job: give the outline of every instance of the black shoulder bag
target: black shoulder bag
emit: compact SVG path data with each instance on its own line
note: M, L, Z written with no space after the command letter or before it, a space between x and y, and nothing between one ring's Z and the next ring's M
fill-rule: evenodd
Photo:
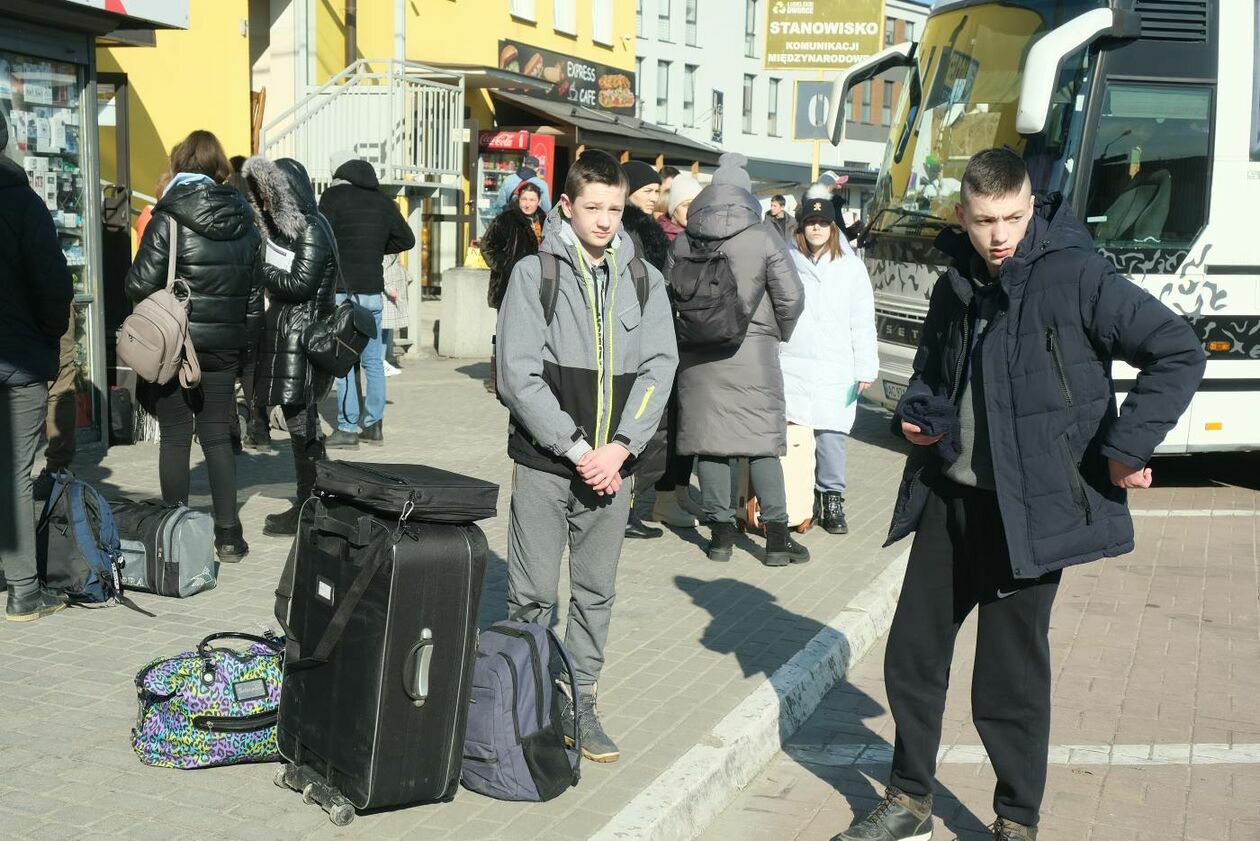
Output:
M350 294L340 267L339 254L335 235L324 217L318 214L319 223L330 240L339 289L348 296L327 318L314 318L304 332L303 345L309 362L335 378L345 377L359 362L361 356L369 341L377 337L375 320L371 312L356 302Z

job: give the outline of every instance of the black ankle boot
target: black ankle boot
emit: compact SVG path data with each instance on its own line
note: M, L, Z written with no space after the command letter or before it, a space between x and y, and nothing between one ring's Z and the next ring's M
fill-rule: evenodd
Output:
M810 554L807 548L795 542L790 533L787 523L766 523L767 539L765 565L774 567L786 566L790 563L804 563L810 561Z
M738 531L737 527L732 523L717 522L711 524L712 534L707 549L708 558L714 561L725 562L730 561Z
M301 503L299 502L283 512L266 516L262 533L267 536L282 537L290 537L296 535L298 531L299 518L301 510Z
M232 525L224 527L215 526L215 550L220 562L225 563L238 563L249 553L249 547L243 537L242 526L239 521Z
M843 507L843 495L838 492L824 492L822 496L820 524L830 534L848 534L847 523Z

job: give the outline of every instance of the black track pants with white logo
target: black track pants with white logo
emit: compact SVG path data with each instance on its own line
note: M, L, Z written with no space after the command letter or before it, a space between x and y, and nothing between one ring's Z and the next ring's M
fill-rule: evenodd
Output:
M1051 670L1048 634L1051 609L1061 576L1057 571L1035 579L1013 578L996 494L936 478L910 552L906 575L884 656L886 689L897 730L890 784L918 797L932 791L955 638L964 619L978 606L978 627L971 695L973 720L998 778L993 805L998 816L1026 825L1036 825L1045 785L1050 721Z

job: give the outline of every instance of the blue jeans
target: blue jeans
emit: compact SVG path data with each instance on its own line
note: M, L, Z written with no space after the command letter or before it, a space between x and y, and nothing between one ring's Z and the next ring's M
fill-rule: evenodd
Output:
M816 490L820 492L834 492L843 493L845 489L846 447L848 435L844 432L828 430L815 430L816 448Z
M361 357L361 367L366 378L365 409L362 426L365 430L383 419L386 402L384 368L384 346L381 340L381 329L384 297L380 294L353 294L353 300L371 312L374 318L376 334L368 343ZM337 379L336 388L338 403L338 428L342 431L357 433L359 429L360 413L358 394L350 377L357 377L357 371L352 370L348 376ZM339 305L347 299L347 294L338 292L336 297Z

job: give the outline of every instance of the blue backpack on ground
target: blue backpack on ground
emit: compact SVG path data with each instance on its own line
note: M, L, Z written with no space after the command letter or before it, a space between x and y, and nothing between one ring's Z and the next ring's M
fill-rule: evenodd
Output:
M123 596L121 573L122 557L119 534L109 503L96 490L66 470L53 475L54 483L37 528L37 561L39 578L48 589L64 593L73 600L91 603L102 603L113 599L121 601Z
M571 702L553 683L550 664L554 654L562 660L572 687L577 685L570 656L552 630L535 623L508 620L494 624L480 635L473 671L471 702L463 751L462 783L468 789L500 800L544 802L553 799L580 781L580 732L575 734L576 744L568 748L560 722L562 704L572 703L575 723L578 713L575 696Z

